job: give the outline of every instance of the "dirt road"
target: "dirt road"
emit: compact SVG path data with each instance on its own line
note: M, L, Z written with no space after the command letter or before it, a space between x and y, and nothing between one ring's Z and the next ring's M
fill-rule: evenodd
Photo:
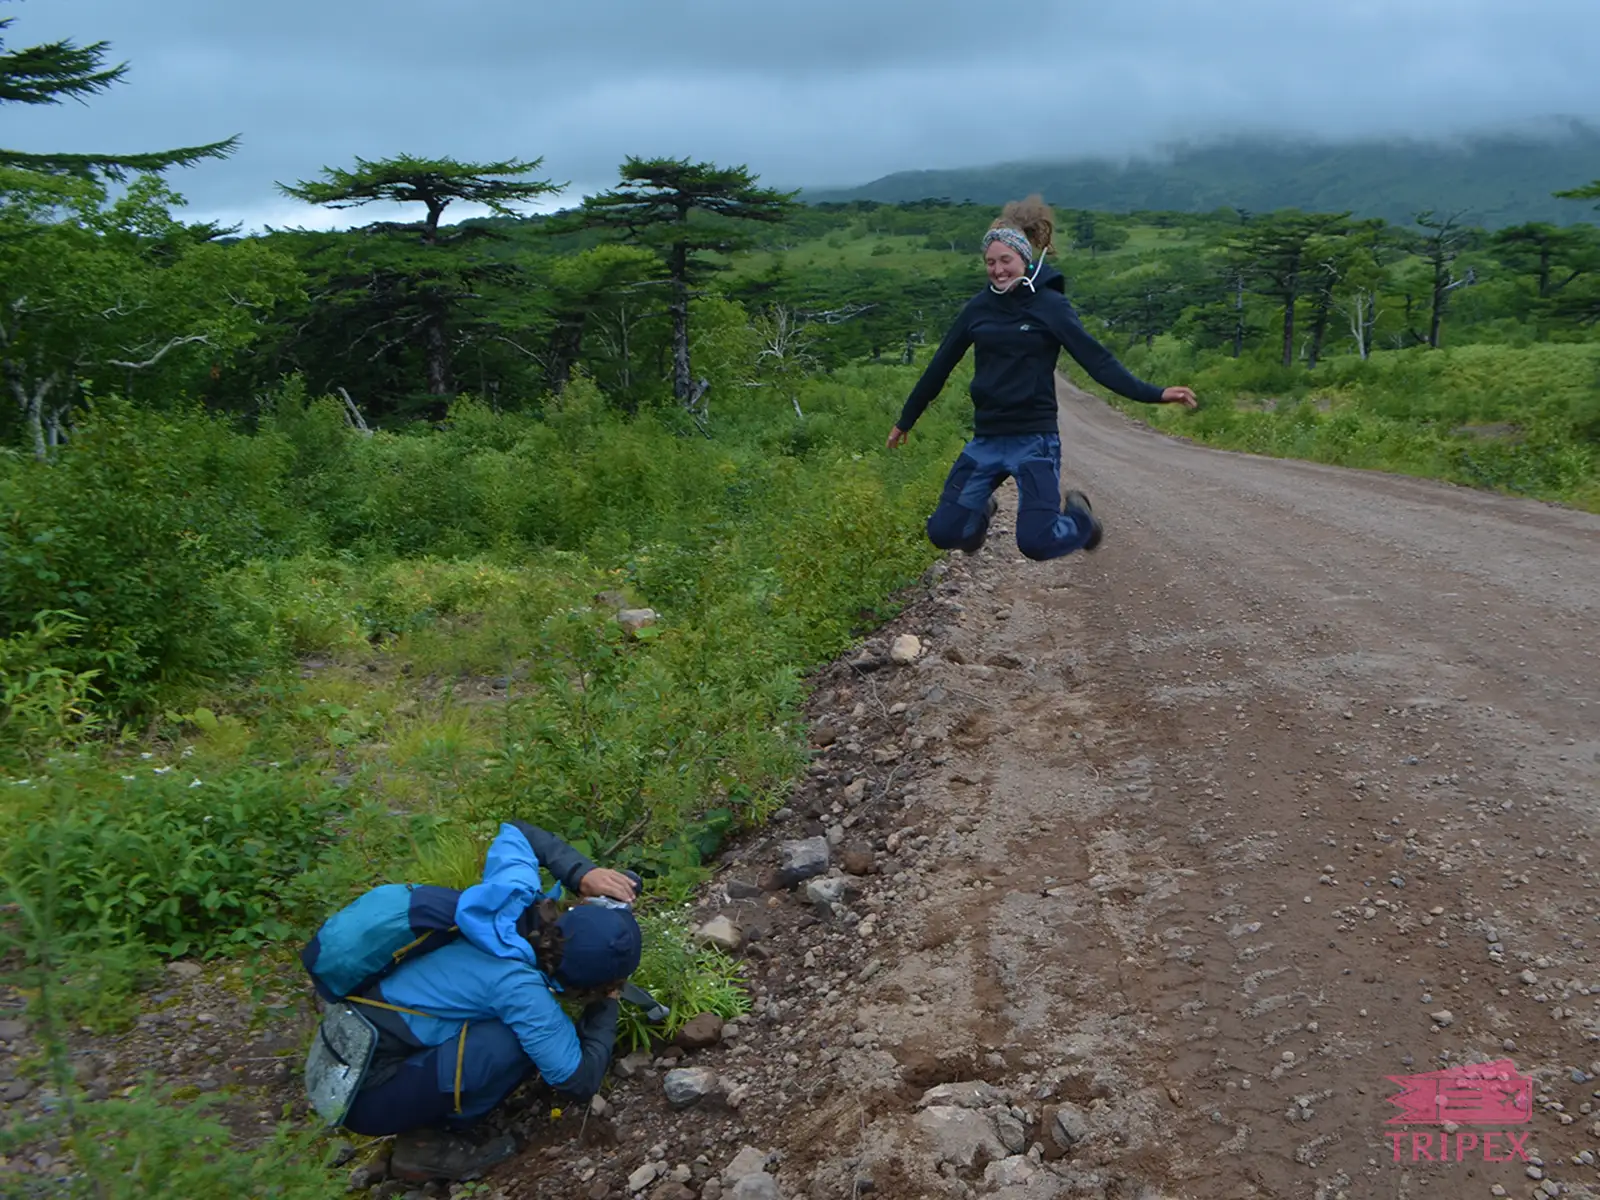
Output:
M780 1152L785 1194L1289 1198L1589 1195L1600 1173L1575 1159L1600 1145L1600 977L1595 833L1600 815L1600 518L1443 485L1212 451L1164 438L1064 386L1061 422L1069 482L1091 494L1109 532L1098 554L1046 565L1023 561L1010 541L1011 487L987 549L953 565L935 597L904 622L928 642L917 667L862 675L818 701L854 711L816 769L811 833L849 811L834 790L859 773L891 808L875 821L882 873L865 879L845 925L808 927L758 982L767 1046L737 1052L728 1067L753 1090L735 1134ZM1530 1123L1519 1123L1513 1097L1456 1125L1389 1126L1398 1087L1386 1078L1499 1059L1533 1079ZM974 1079L996 1087L1048 1162L1003 1157L988 1131L1005 1120L995 1094L914 1110L924 1087ZM981 1128L959 1114L988 1104Z

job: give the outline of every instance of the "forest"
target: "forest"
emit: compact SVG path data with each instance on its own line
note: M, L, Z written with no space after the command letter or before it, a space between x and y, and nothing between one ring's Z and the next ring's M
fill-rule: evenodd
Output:
M302 204L348 210L350 229L256 233L186 220L179 175L232 152L224 142L131 156L0 154L0 548L0 968L42 1033L27 1079L52 1100L35 1123L0 1130L0 1151L53 1137L83 1195L198 1194L272 1178L280 1196L338 1194L302 1126L285 1119L271 1147L235 1148L205 1102L148 1079L110 1096L73 1074L76 1033L128 1027L173 961L214 964L245 997L281 991L303 937L329 911L378 881L470 882L500 821L521 816L645 877L652 899L643 980L684 1016L742 1007L738 965L689 939L681 913L724 840L767 819L805 765L806 676L893 614L899 593L935 561L920 528L971 419L956 379L896 456L881 448L903 398L952 315L983 284L979 240L999 206L934 199L803 204L737 164L629 157L606 192L568 197L535 155L482 163L425 155L307 165L304 178L271 182ZM1116 212L1057 206L1057 261L1089 328L1143 377L1198 389L1198 413L1132 412L1178 435L1233 449L1418 475L1600 510L1600 183L1574 177L1557 198L1574 219L1480 228L1443 194L1402 221L1299 209ZM0 102L22 106L94 97L121 80L105 46L64 43L0 52ZM382 202L410 216L362 224L364 205Z

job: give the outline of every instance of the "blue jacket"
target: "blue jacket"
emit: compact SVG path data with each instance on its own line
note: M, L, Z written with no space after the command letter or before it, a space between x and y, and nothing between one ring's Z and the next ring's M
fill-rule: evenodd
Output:
M482 882L462 892L456 912L461 939L401 966L380 984L377 1000L429 1014L398 1016L414 1043L429 1048L455 1040L464 1022L498 1019L510 1028L547 1084L584 1099L599 1089L615 1043L618 1003L610 998L590 1003L576 1026L557 1001L558 986L538 967L531 944L516 931L517 919L545 893L540 876L541 854L559 882L573 892L592 863L549 833L522 822L503 824L489 850Z
M1059 432L1054 374L1060 350L1064 349L1099 383L1122 396L1144 403L1161 403L1162 389L1135 377L1085 329L1064 293L1064 278L1054 267L1042 265L1030 283L1024 280L1002 295L987 286L963 308L905 403L896 427L907 432L936 396L969 347L975 347L974 377L969 391L975 407L974 429L977 437Z

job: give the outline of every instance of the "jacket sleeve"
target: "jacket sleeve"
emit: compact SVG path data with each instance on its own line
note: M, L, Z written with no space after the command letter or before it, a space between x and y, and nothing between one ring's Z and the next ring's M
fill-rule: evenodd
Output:
M1068 353L1098 383L1121 396L1137 402L1154 404L1162 402L1163 389L1136 377L1084 328L1070 302L1061 296L1058 303L1051 304L1045 314L1049 329Z
M942 389L950 374L972 344L969 307L964 308L947 333L921 377L906 400L895 426L904 432L910 430L917 420Z
M577 894L582 877L595 868L595 864L554 834L525 821L515 820L508 822L519 830L527 840L540 865L547 869L570 892Z
M521 970L495 986L494 1014L513 1030L522 1048L548 1085L581 1100L598 1092L611 1059L617 1033L619 1007L616 999L606 998L589 1003L576 1027L537 971Z

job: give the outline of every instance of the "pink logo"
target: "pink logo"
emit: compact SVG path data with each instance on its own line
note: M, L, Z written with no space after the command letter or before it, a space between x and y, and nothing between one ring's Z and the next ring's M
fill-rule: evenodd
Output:
M1532 1119L1532 1078L1520 1076L1513 1062L1502 1060L1490 1063L1468 1064L1433 1072L1385 1077L1403 1089L1389 1100L1402 1111L1385 1122L1391 1125L1501 1125L1527 1123Z

